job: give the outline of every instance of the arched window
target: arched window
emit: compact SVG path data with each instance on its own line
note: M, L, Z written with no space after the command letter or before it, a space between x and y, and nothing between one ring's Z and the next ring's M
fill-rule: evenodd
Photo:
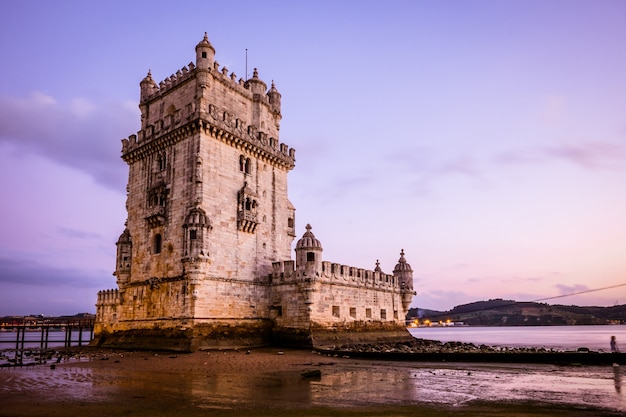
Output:
M161 253L162 247L162 238L161 234L156 234L154 237L154 243L153 245L154 253L157 254Z
M239 160L239 168L241 172L244 172L245 168L245 157L242 155L240 155Z
M251 162L250 158L247 158L245 161L245 165L244 170L246 174L250 174L251 170Z
M158 170L161 171L165 170L166 168L166 158L164 154L158 156Z

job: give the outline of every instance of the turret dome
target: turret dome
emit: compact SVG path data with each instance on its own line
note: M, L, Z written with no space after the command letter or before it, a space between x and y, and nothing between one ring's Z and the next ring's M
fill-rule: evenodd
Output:
M184 226L193 226L210 227L211 225L210 221L206 215L205 211L197 207L193 207L195 208L191 209L185 220Z
M125 228L125 229L118 239L117 244L132 243L131 238L130 232L128 228Z
M296 250L313 249L317 249L322 250L322 246L320 240L316 239L314 234L311 231L312 228L310 224L307 224L306 229L308 230L304 234L301 239L299 239L296 245Z
M394 269L394 273L406 271L407 272L413 272L412 268L411 268L410 264L408 264L404 256L404 250L402 249L401 251L400 258Z
M203 38L196 46L196 51L199 49L209 48L210 49L215 53L215 49L212 45L208 39L208 36L206 32L205 33Z

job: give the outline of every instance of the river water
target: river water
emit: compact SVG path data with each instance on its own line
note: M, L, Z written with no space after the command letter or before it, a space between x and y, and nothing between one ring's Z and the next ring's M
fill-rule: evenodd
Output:
M444 327L426 327L410 328L409 331L414 337L433 340L438 340L444 342L455 341L480 345L511 347L541 347L558 350L576 350L582 346L594 351L610 351L610 337L614 335L623 344L622 351L626 350L626 325L597 325L595 326L533 326L499 327L452 326Z

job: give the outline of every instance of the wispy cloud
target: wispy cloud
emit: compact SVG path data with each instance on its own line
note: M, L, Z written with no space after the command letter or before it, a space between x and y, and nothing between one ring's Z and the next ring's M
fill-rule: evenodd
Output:
M575 294L586 291L589 291L590 289L588 286L580 284L568 285L570 284L556 284L555 286L559 292L560 295L566 295Z
M92 270L88 272L70 268L61 268L56 266L46 265L32 259L20 258L14 258L4 255L0 255L0 284L17 284L35 287L57 287L61 286L75 289L80 288L85 288L96 289L110 284L110 271L106 271Z
M139 117L136 110L132 110L126 103L98 103L82 98L76 98L67 103L63 103L38 91L25 98L5 96L0 96L0 142L11 142L23 151L36 153L63 165L83 171L100 183L115 190L123 190L126 178L124 164L120 159L121 139L137 130Z
M92 239L99 240L103 237L99 234L71 228L61 226L57 226L57 231L61 234L68 237L77 239L86 240Z
M431 195L437 182L452 177L458 177L474 179L480 179L483 173L479 159L473 155L465 154L438 154L434 149L427 147L411 147L397 150L388 154L383 157L385 167L392 167L393 173L399 181L405 180L409 184L406 191L414 195L426 196Z
M623 168L623 163L626 158L626 146L603 142L591 142L578 145L563 145L543 148L543 153L549 157L560 159L587 168L592 169L603 168L607 169Z
M563 144L507 151L496 154L492 159L497 163L507 165L521 165L547 163L553 163L556 161L560 161L572 164L587 169L602 169L617 170L624 169L624 163L626 160L626 146L619 144L599 141L576 144Z

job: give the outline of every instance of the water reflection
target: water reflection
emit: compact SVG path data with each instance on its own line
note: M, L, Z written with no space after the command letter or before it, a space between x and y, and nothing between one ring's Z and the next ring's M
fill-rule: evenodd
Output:
M317 367L321 372L321 379L302 378L301 371L232 373L216 373L200 368L190 373L145 371L139 372L123 367L90 368L70 367L0 370L0 393L7 398L14 394L66 398L117 404L131 399L133 403L146 409L164 410L180 408L210 409L261 408L273 409L318 406L340 407L357 405L434 403L456 405L473 400L498 401L518 401L535 400L540 402L605 407L613 410L626 411L626 399L621 394L621 369L614 366L612 378L608 367L561 367L542 365L434 364L385 363L372 364L355 362L338 365L325 365Z

